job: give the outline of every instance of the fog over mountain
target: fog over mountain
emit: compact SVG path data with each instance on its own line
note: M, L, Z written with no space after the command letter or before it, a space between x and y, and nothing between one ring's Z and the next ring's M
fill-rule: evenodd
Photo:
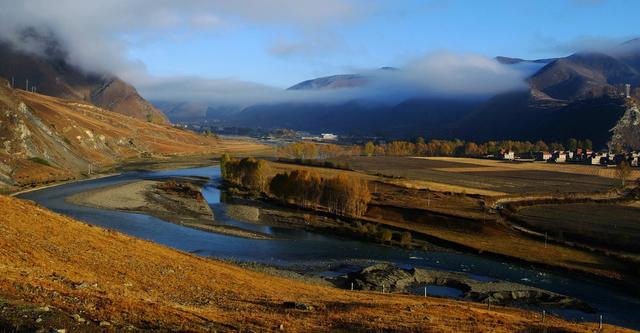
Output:
M353 99L374 99L397 103L410 97L436 95L491 95L501 91L524 88L523 80L528 73L505 66L490 58L474 54L461 54L443 51L418 56L402 65L397 72L366 69L354 72L368 78L367 84L348 91L292 91L231 77L214 78L189 75L158 76L150 74L143 63L129 56L130 46L135 43L145 43L169 31L182 28L209 30L224 29L227 22L222 17L229 15L237 16L250 23L270 24L283 21L307 29L329 24L336 19L357 20L359 16L366 15L367 9L353 2L336 0L326 1L321 5L306 1L303 6L296 2L281 0L268 6L258 1L239 1L231 3L223 1L187 1L178 3L169 1L137 1L133 3L123 0L94 3L79 1L64 1L52 8L43 0L22 1L5 6L0 14L0 38L21 51L40 56L48 57L47 42L53 40L59 45L67 62L88 73L113 74L134 85L146 99L176 102L190 101L224 105L233 104L244 107L255 104L305 101L342 102ZM143 10L146 15L138 15Z
M584 39L562 45L551 43L550 48L567 50L573 47L584 47L565 57L525 60L504 54L496 57L474 53L432 48L402 58L393 63L382 63L370 68L353 65L331 75L293 82L284 87L253 81L242 77L171 73L162 75L154 74L132 51L135 45L149 44L161 38L189 39L197 32L238 31L250 26L283 27L297 35L299 42L287 42L288 37L274 41L277 45L265 45L264 52L275 57L289 57L297 53L309 58L342 41L324 36L323 32L341 22L357 22L377 10L375 5L346 0L330 0L322 3L279 0L268 5L256 0L247 0L234 2L194 0L181 2L144 0L133 3L123 0L92 3L76 0L63 1L53 9L45 0L29 0L5 5L0 13L0 42L35 59L45 59L56 74L81 73L87 77L116 77L135 87L141 96L154 102L174 121L217 119L232 125L293 128L363 134L372 132L401 137L429 132L433 136L473 138L478 140L498 138L520 138L533 139L548 136L549 125L532 123L556 118L549 116L562 109L591 98L602 99L598 105L609 105L607 98L618 96L625 83L640 85L640 41L632 40L623 43L615 39L601 39L587 44ZM56 71L55 63L64 63L69 67L67 71ZM76 91L78 97L93 101L92 96ZM111 99L95 99L104 105L111 103ZM100 81L91 91L96 91L105 82ZM304 39L317 41L307 46Z

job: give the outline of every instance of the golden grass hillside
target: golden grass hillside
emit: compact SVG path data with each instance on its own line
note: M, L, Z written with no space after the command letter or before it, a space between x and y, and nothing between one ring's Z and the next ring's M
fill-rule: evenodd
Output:
M214 331L265 331L282 330L290 332L349 331L464 332L543 332L543 326L537 314L515 309L487 309L482 305L439 299L365 292L352 292L269 276L224 263L180 252L152 243L81 223L46 210L26 201L0 196L0 210L3 214L0 220L0 301L6 309L16 305L23 309L46 306L70 317L82 318L87 322L71 321L54 323L70 332L93 329L119 331L126 327L153 330ZM548 332L593 332L596 325L571 323L547 317ZM290 309L282 304L289 301L300 302L312 306L312 310ZM625 332L629 330L607 326L606 332ZM51 324L45 320L33 325L44 328ZM97 326L107 320L110 326Z
M243 152L260 149L262 145L246 140L231 140L202 135L186 130L136 119L100 108L85 102L68 100L12 89L6 86L6 81L0 81L0 184L19 186L77 178L79 174L88 172L90 168L95 172L129 160L143 157L148 158L159 158L180 155L214 154L226 151Z

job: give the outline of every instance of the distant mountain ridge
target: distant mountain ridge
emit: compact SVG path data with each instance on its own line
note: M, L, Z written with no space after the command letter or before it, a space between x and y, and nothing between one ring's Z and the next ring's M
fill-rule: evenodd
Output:
M615 126L625 110L625 84L631 84L631 95L638 97L640 81L640 39L626 42L605 52L579 52L566 57L530 60L500 56L494 59L505 66L520 66L534 71L526 80L527 89L508 91L484 99L452 98L413 98L391 105L356 99L332 103L310 102L282 103L255 105L225 113L207 113L207 117L213 117L222 124L246 127L277 128L285 127L315 132L333 132L341 134L378 135L393 138L408 138L419 136L430 138L456 138L480 141L504 139L564 141L570 137L592 140L597 147L604 147L611 138L610 129ZM342 74L307 80L291 86L289 90L319 91L340 89L345 90L365 86L372 79L365 74ZM171 118L179 122L182 112L178 109L172 109Z
M47 50L47 56L39 56L19 51L13 48L9 43L0 41L0 76L15 83L16 88L31 90L34 86L38 92L48 95L68 99L75 99L89 102L103 108L139 119L161 124L167 124L169 119L158 109L139 95L133 86L112 75L101 75L85 73L64 60L62 53L53 48Z

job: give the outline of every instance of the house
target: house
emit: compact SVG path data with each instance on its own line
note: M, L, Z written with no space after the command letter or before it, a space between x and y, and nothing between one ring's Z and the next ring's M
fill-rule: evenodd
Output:
M497 159L504 160L515 160L515 154L513 151L501 149L496 156Z
M324 141L334 141L338 139L338 136L334 134L328 133L324 133L322 134L321 135L321 139Z
M567 152L559 151L555 151L552 155L552 156L548 161L548 162L555 163L565 163L567 160L569 156L569 155ZM572 154L570 155L572 156L574 155Z
M535 153L535 160L538 161L548 161L552 156L553 155L549 152L544 151L540 151Z
M595 165L599 165L603 163L603 162L606 163L607 157L605 154L599 153L591 153L586 159L586 163L588 164Z

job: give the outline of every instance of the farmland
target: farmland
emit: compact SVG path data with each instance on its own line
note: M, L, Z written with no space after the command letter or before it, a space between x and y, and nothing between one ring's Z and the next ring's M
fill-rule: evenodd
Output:
M533 228L542 232L547 232L558 238L585 242L597 245L630 250L636 252L640 251L640 208L628 206L609 204L581 203L565 204L536 205L520 209L518 216L522 221Z
M313 170L324 177L331 177L342 174L368 181L372 199L368 210L359 220L361 224L374 225L384 228L409 231L416 237L435 239L473 251L514 258L546 266L551 266L629 282L634 281L636 272L631 272L626 262L616 260L600 252L593 252L559 243L545 244L544 238L532 237L513 228L496 212L488 208L496 195L517 199L524 194L517 192L498 194L494 191L484 194L487 190L469 187L469 182L460 181L461 170L473 168L468 177L474 177L474 185L485 187L491 186L506 190L504 183L515 173L550 173L560 180L551 181L567 183L570 188L575 182L583 184L583 190L587 191L587 184L596 184L602 192L616 185L612 178L538 170L523 170L523 167L498 171L501 162L478 160L483 163L491 162L497 165L471 165L465 158L465 163L459 163L454 160L422 159L395 157L341 157L340 161L347 162L355 171L273 162L268 163L268 178L280 172L301 169ZM549 185L527 177L523 176L510 181L519 183L522 187L536 189L539 193L554 192ZM496 169L497 176L488 177L476 175L479 169ZM438 182L429 181L431 175L439 175Z
M338 161L349 164L353 169L369 174L376 174L406 179L405 183L440 191L465 192L469 194L477 193L483 195L495 196L515 194L547 193L592 192L605 191L617 185L617 181L612 173L615 170L609 170L594 166L572 165L554 165L546 163L519 163L463 158L417 158L395 157L341 157Z

